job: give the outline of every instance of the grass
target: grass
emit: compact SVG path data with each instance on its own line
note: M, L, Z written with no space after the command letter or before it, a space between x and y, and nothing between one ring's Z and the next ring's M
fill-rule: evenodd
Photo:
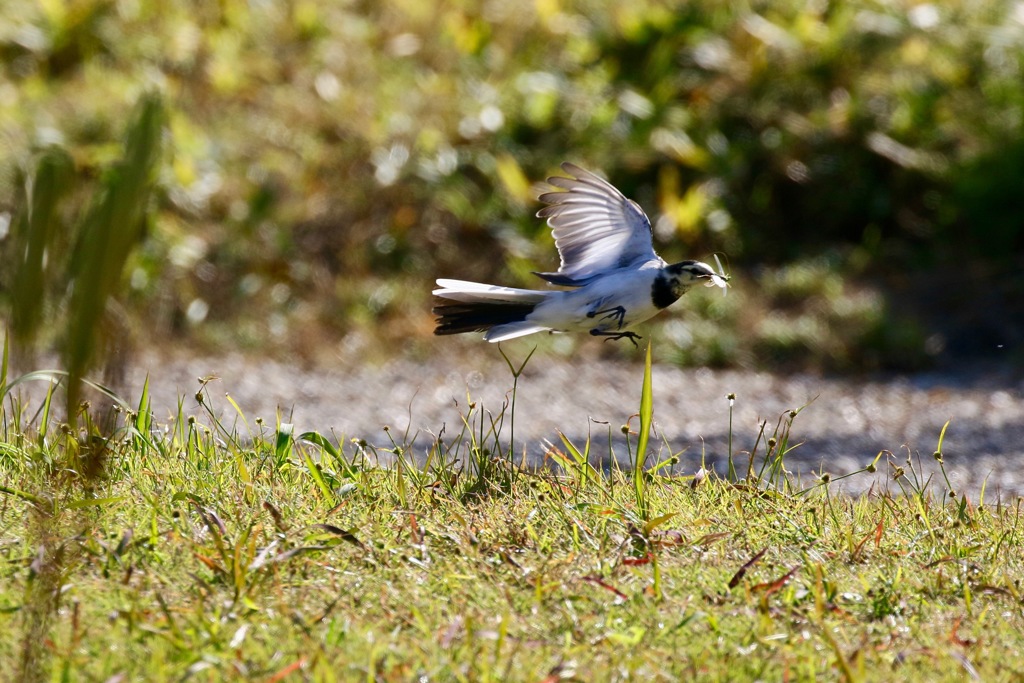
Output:
M784 459L797 411L783 417L741 479L731 481L703 471L694 476L669 476L657 453L635 466L655 405L644 390L639 431L628 440L634 466L601 474L590 464L590 444L550 449L561 469L533 471L519 467L501 428L512 407L493 415L471 404L458 433L390 435L385 446L248 420L240 405L220 405L201 382L201 413L180 412L170 424L154 423L144 395L133 407L119 402L112 436L84 411L76 432L5 394L0 426L0 660L26 680L477 680L953 680L1020 680L1024 678L1020 501L974 502L919 479L913 466L889 457L893 486L856 499L832 491L833 479L804 484L785 475ZM69 464L99 462L86 477ZM743 473L745 454L734 454Z

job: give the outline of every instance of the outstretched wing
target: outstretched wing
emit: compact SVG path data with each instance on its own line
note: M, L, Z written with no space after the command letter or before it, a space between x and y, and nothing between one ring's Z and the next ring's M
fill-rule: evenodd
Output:
M561 168L573 177L552 177L548 179L549 184L568 191L543 193L539 199L549 205L538 211L538 217L545 218L552 231L562 261L558 273L537 273L540 277L559 285L581 286L602 273L659 258L653 248L650 222L638 204L628 199L611 184L595 175L567 161Z

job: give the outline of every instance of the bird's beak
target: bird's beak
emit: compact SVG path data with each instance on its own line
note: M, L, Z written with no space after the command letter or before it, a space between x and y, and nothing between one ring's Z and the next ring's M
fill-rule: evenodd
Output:
M714 273L699 276L708 280L704 285L707 287L717 287L725 289L728 286L726 278Z

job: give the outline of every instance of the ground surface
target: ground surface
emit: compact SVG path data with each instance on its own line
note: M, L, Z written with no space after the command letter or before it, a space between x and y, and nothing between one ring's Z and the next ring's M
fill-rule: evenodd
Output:
M827 378L736 371L686 370L656 363L654 371L654 414L656 427L674 451L684 450L676 471L691 473L699 467L702 451L721 474L728 449L729 421L728 393L737 394L733 417L733 453L750 451L764 419L770 436L779 418L813 400L797 417L791 430L799 446L785 458L790 470L812 477L821 468L834 477L862 467L886 449L903 465L909 453L920 455L925 471L934 472L933 454L944 422L951 420L942 449L952 485L976 496L987 477L987 493L1024 494L1024 376L991 368L871 379ZM209 387L215 400L229 392L250 421L259 416L273 425L278 407L298 432L317 429L388 446L385 424L396 434L409 429L410 438L419 430L422 451L430 441L426 433L460 428L468 396L496 414L513 384L509 369L494 346L422 361L400 360L381 365L358 365L339 356L338 363L305 368L241 356L137 358L124 389L133 400L149 372L157 420L176 414L178 398L185 396L184 413L200 411L194 399L198 377L213 375L221 378ZM536 462L543 459L545 439L559 445L558 429L580 445L591 428L594 439L593 459L607 459L609 426L615 435L639 404L641 364L595 357L567 361L538 350L520 379L516 411L516 440ZM525 345L506 349L515 363L521 361L532 347ZM213 406L230 419L236 412L225 399ZM850 490L859 491L872 485L869 477L856 477ZM880 466L875 479L884 484L891 468ZM617 457L625 459L624 446L615 438ZM745 468L748 457L742 454L737 461Z
M0 662L24 662L18 680L469 680L490 681L587 680L1022 680L1021 558L1019 458L1021 383L993 372L861 381L654 368L654 408L671 451L687 447L676 472L691 473L698 467L701 435L721 474L728 441L728 392L736 392L734 452L750 448L761 416L774 421L814 396L818 399L794 420L793 435L806 441L786 458L788 468L808 475L823 464L834 476L863 467L883 447L904 470L897 480L885 463L875 472L800 491L777 476L740 486L715 478L592 476L590 469L572 465L565 476L509 470L480 453L493 439L457 434L466 391L498 410L511 381L493 346L455 343L438 347L442 357L377 366L339 361L305 369L242 357L140 359L125 378L122 394L136 400L148 367L157 422L181 421L166 431L122 414L139 432L123 432L112 448L75 450L86 465L108 454L104 477L67 477L68 438L53 426L46 440L22 433L11 413L0 460ZM568 362L540 350L519 381L517 441L538 460L561 428L580 444L590 416L608 421L619 457L626 449L617 431L638 401L643 366L584 355L604 350L599 344ZM447 424L430 469L373 466L374 449L308 435L292 441L272 428L280 404L298 430L342 431L383 446ZM955 418L942 448L955 488L975 491L966 499L947 496L942 476L925 486L898 446L905 441L932 468L931 452L947 415ZM842 496L873 486L888 487L895 495ZM409 453L422 452L432 440L422 433ZM195 399L199 376L207 378L200 406ZM992 477L982 506L979 482Z

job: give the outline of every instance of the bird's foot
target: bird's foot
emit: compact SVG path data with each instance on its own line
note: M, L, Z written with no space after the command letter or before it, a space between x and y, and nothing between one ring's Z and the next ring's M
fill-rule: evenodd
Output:
M615 307L603 310L595 310L587 313L587 318L593 318L599 315L603 315L603 319L613 319L617 321L617 327L620 331L623 328L626 311L623 306L617 306Z
M625 338L634 344L634 347L639 348L636 341L643 338L639 335L630 331L612 332L602 331L596 327L589 332L593 336L599 336L606 337L605 341L619 340Z

